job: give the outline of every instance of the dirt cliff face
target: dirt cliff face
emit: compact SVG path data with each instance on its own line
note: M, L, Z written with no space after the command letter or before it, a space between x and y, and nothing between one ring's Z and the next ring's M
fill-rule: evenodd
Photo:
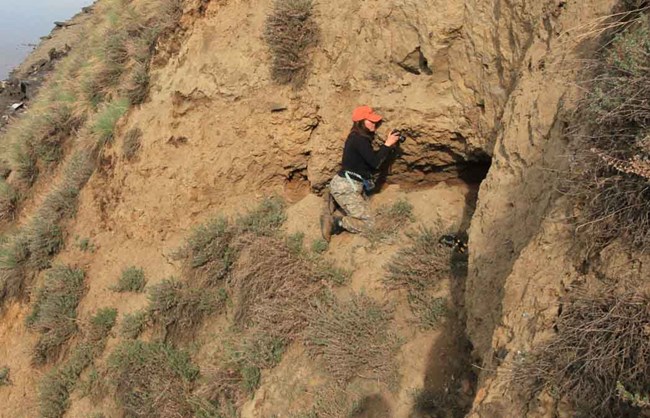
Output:
M614 1L436 0L408 0L360 2L337 0L317 4L315 17L320 30L320 42L311 52L307 83L300 89L275 84L269 75L269 53L262 36L271 1L187 1L180 31L161 45L151 69L151 90L146 102L131 110L119 126L114 147L106 152L101 166L82 193L79 212L68 236L90 237L99 250L91 255L69 246L56 261L82 264L93 279L79 309L83 315L101 306L115 306L119 312L131 312L147 303L145 295L121 296L107 290L125 265L138 264L157 280L180 273L180 265L171 257L191 228L214 212L235 213L263 195L277 191L294 204L289 210L288 232L304 231L309 238L317 238L318 193L338 169L342 144L350 125L351 109L360 104L369 104L387 119L383 129L400 128L410 135L393 167L390 182L405 186L435 186L411 196L419 222L442 222L451 229L462 229L473 209L472 192L464 185L436 184L442 180L486 172L469 232L469 267L463 313L475 355L491 372L482 372L472 414L477 417L518 416L551 416L557 407L549 401L528 405L512 398L500 375L506 363L527 350L550 329L564 285L576 274L565 256L570 236L553 188L568 148L562 133L574 99L574 83L579 61L590 50L589 38L582 38L595 18L611 13ZM309 400L300 399L289 406L287 392L299 397L307 380L311 391L325 378L313 370L303 348L294 345L278 368L264 374L261 388L243 409L244 416L267 417ZM418 333L402 320L409 339L402 351L402 390L386 397L396 417L412 416L409 391L442 367L436 362L440 346L445 358L455 351L438 340L442 332ZM399 246L386 246L373 254L358 237L341 239L330 255L358 267L350 288L380 295L382 266ZM36 378L26 377L31 365L24 354L34 339L23 326L0 328L2 340L21 339L25 344L5 348L0 352L22 360L14 363L16 389L35 388ZM137 158L128 162L119 152L125 131L141 128L142 146ZM21 400L17 389L6 396L12 416L34 416L34 393ZM83 416L93 409L91 400L76 399L68 416ZM28 311L16 303L2 319L17 325ZM398 186L383 194L384 202L405 193Z

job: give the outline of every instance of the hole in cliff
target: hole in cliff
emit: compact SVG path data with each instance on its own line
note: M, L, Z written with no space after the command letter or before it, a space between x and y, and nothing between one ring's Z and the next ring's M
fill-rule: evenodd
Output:
M310 183L308 179L306 167L301 169L296 169L290 172L287 176L284 185L284 195L286 200L290 203L296 203L309 194L310 190Z
M478 186L486 177L491 165L491 158L483 153L479 155L471 155L468 160L456 157L456 161L443 165L438 165L431 163L423 163L421 162L411 163L398 159L381 174L380 179L380 183L397 184L406 189L417 189L430 187L442 182L449 182L460 181L472 186Z

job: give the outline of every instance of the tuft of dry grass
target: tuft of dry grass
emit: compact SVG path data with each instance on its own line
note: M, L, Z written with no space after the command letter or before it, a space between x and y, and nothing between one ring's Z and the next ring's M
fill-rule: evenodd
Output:
M142 130L138 128L133 128L128 131L125 136L123 141L122 150L122 154L124 158L130 161L135 157L140 148L141 144Z
M173 278L169 278L150 288L149 293L149 299L148 316L157 331L162 337L165 342L168 338L175 341L192 334L206 316L217 311L225 306L227 295L223 289L218 290L198 287L192 287Z
M228 275L236 258L237 251L233 243L236 233L225 218L219 217L211 220L193 230L184 247L179 251L179 255L186 258L186 267L193 279L210 286L216 285L224 281Z
M53 369L44 376L39 385L39 399L40 417L47 418L62 418L70 405L69 397L76 385L81 374L88 366L92 364L93 360L103 352L106 340L115 322L117 311L112 308L104 308L99 310L91 318L84 340L73 348L70 355L62 365Z
M131 314L126 314L123 319L120 331L120 336L126 339L136 339L144 330L148 317L147 311L141 310L142 311L137 311Z
M84 290L85 273L81 270L66 266L57 266L47 273L43 287L38 290L35 303L27 320L29 326L41 334L32 354L32 361L36 364L43 364L57 357L63 345L77 332L76 317L76 309Z
M286 220L287 216L285 211L286 207L286 203L280 196L271 196L265 198L254 208L239 217L236 221L237 230L239 234L244 234L248 233L260 236L272 236L277 234Z
M310 301L322 291L324 285L317 277L310 262L291 251L283 240L270 237L259 237L254 240L242 251L235 267L231 283L234 302L234 322L241 326L256 326L263 332L273 337L289 340L295 339L302 331L309 321L309 314L306 308L310 305Z
M403 288L417 290L429 289L437 285L441 280L451 277L451 267L452 251L438 242L439 235L434 228L421 227L418 231L408 234L410 245L400 250L386 267L389 274L384 280L385 286L390 289Z
M0 367L0 386L5 386L10 384L11 383L10 376L10 368L7 366L2 366L4 367Z
M645 99L650 92L650 73L646 70L650 64L650 15L642 14L635 19L621 26L613 38L607 40L607 46L587 70L590 79L586 84L587 93L579 104L572 132L575 149L569 164L569 175L563 185L565 192L574 197L579 209L577 221L577 232L584 245L596 251L617 238L635 248L646 251L650 236L650 189L647 184L650 177L650 131L647 127L650 120L650 112Z
M17 194L14 188L5 181L0 179L0 221L9 221L13 220L16 210L18 198Z
M132 266L123 270L117 285L112 288L113 291L120 292L142 292L146 284L145 274L143 270L134 266Z
M194 409L191 402L192 398L191 393L192 385L199 375L199 369L191 361L188 354L161 343L149 343L136 340L129 340L121 343L109 357L108 362L108 370L111 381L115 388L117 398L126 416L139 417L156 417L167 418L183 416L193 416Z
M394 237L400 229L409 223L415 221L413 213L413 207L406 199L399 199L391 205L386 205L378 208L373 226L369 230L364 231L364 235L374 244L387 241Z
M348 300L343 302L333 299L325 303L316 304L309 314L310 318L306 333L309 349L312 354L322 356L325 367L339 383L347 382L356 377L370 378L389 383L396 371L394 357L401 344L400 340L390 329L392 313L383 305L363 294L355 294Z
M296 87L301 87L307 78L309 61L309 50L316 45L319 39L319 29L314 19L314 4L312 0L275 0L271 13L267 16L264 35L272 56L271 74L273 79L280 84L292 84Z
M599 416L610 417L627 415L629 408L618 395L620 385L634 393L650 393L650 341L648 334L650 327L650 299L648 295L630 292L620 293L613 289L588 292L578 289L570 294L564 302L556 324L557 333L550 340L538 347L516 366L512 381L527 393L535 393L544 388L570 401L577 409L597 412Z

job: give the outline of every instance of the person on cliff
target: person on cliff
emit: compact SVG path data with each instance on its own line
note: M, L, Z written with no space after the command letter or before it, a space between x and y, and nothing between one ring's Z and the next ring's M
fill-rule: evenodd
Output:
M374 188L373 175L379 171L382 165L394 151L400 135L392 131L377 151L372 146L376 131L382 122L382 116L375 113L370 106L361 106L354 109L352 116L353 125L344 145L342 160L342 169L334 176L329 185L328 203L320 219L321 231L324 239L329 242L332 235L345 230L354 233L360 233L366 231L373 226L373 220L367 200L367 193ZM346 216L340 217L333 214L335 204L339 206Z

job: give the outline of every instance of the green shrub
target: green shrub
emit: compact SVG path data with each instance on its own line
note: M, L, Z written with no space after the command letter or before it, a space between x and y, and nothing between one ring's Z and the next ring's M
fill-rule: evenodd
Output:
M115 322L117 311L112 308L104 308L99 310L91 317L87 334L84 340L73 348L67 360L63 363L46 374L39 384L39 398L40 416L46 418L62 418L70 405L70 394L76 386L81 374L104 349L105 342Z
M175 341L184 336L191 335L206 316L224 307L227 296L225 292L212 289L189 287L186 283L170 278L150 288L148 314L153 324L165 341L168 337Z
M39 270L45 269L49 267L51 258L59 252L63 244L63 233L61 227L49 219L37 217L35 217L25 232L26 236L29 256L27 260L27 266Z
M80 250L84 252L89 252L94 253L96 249L95 246L90 239L90 238L86 237L82 238L77 237L76 244L79 249Z
M2 366L4 367L0 367L0 386L4 386L9 385L11 381L10 378L10 368L6 366Z
M284 200L277 196L268 197L261 201L259 205L237 219L237 226L242 233L252 233L259 236L271 236L276 234L285 222L287 217L285 212L286 204Z
M99 142L103 144L111 141L113 137L115 126L118 120L125 114L129 107L129 103L127 99L119 99L111 102L106 105L103 110L99 112L92 129L93 133L97 135Z
M195 381L199 373L199 368L192 364L188 355L161 343L149 343L136 340L128 340L121 343L109 357L108 362L108 371L116 390L118 400L124 410L125 416L151 417L160 415L162 411L173 411L178 416L192 416L190 385Z
M131 314L126 314L123 319L120 334L123 338L130 339L136 339L144 330L148 317L146 311L142 310L141 311L137 311Z
M302 254L304 250L303 246L304 236L304 232L297 232L286 237L286 243L288 248L293 254L298 255Z
M264 36L272 55L271 76L277 82L283 84L292 83L295 87L299 87L304 83L307 76L309 63L308 56L309 49L317 44L319 36L318 27L313 17L313 0L274 0L273 9L266 19Z
M369 297L362 294L356 294L348 301L342 302L332 300L325 304L317 304L310 314L311 318L306 334L310 352L314 355L322 355L325 367L338 382L346 382L359 375L386 382L393 377L395 372L394 356L400 345L400 341L390 329L391 315L387 309Z
M16 172L18 180L28 188L32 186L36 180L39 174L39 170L37 164L37 157L36 152L30 143L20 142L22 143L16 144L12 147L11 156L14 171Z
M312 252L316 253L317 254L321 254L327 251L329 247L329 243L325 240L321 238L317 239L315 239L312 243L311 248Z
M125 136L122 148L122 155L128 160L132 160L135 156L140 148L141 143L142 131L138 128L133 128L128 131Z
M136 266L132 266L128 268L123 270L119 280L118 284L111 289L117 292L143 292L146 282L144 272L143 270L135 267Z
M32 354L32 359L35 364L42 364L56 357L64 343L77 331L76 321L76 309L84 290L84 282L85 274L82 270L64 266L58 266L49 271L46 276L44 286L37 291L36 300L27 319L28 324L41 335Z
M131 104L134 105L142 104L146 100L149 90L150 79L148 66L143 63L137 63L132 71L130 78L130 83L126 92L126 96Z
M10 185L3 180L0 180L0 220L2 221L13 220L15 214L18 197L16 192L11 185Z
M232 243L235 233L225 218L215 218L196 228L189 237L186 244L180 253L187 258L187 264L194 276L201 277L206 284L211 285L215 285L223 281L229 273L236 258L236 250Z

